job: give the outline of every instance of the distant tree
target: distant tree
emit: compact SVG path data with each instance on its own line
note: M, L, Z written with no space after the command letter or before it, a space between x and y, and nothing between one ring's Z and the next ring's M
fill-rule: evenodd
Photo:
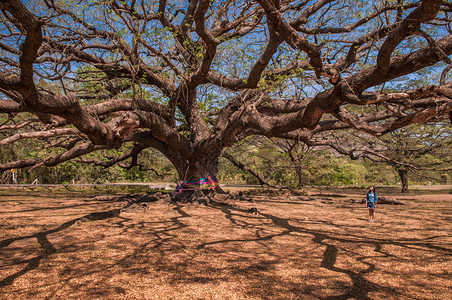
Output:
M446 174L452 170L452 126L449 124L439 122L437 123L417 124L408 126L394 131L383 136L377 137L364 133L352 131L345 131L340 134L336 134L334 139L332 138L328 139L324 137L322 144L331 148L342 154L350 157L355 160L365 158L377 163L385 164L391 166L398 174L403 192L408 192L409 183L407 174L412 173L417 176L426 178L428 180L441 180L441 175Z
M233 147L227 152L223 152L222 156L231 162L235 166L246 173L248 173L254 178L263 186L278 187L284 189L302 189L307 179L306 177L307 159L311 150L306 144L295 141L283 139L259 137L253 137L244 140L240 144Z
M325 156L324 150L329 149L326 147L312 147L304 143L295 140L275 138L253 137L244 140L238 147L236 145L229 150L230 153L223 153L223 157L225 157L241 170L250 174L262 185L287 189L297 189L302 190L305 184L316 184L316 179L312 173L316 173L314 165L320 165Z
M146 148L155 148L172 162L181 180L193 180L208 176L217 177L219 156L224 149L251 135L285 138L308 143L318 134L339 129L353 128L379 137L414 123L439 122L452 117L452 90L447 75L451 64L452 40L449 16L452 4L442 0L404 1L284 1L272 0L242 1L236 0L146 1L86 0L74 1L39 0L33 1L1 0L0 47L0 90L4 96L0 103L0 113L8 114L9 135L0 142L4 146L25 139L44 139L56 149L53 155L3 162L0 170L56 165L96 151L130 145L127 152L106 160L116 163L132 160ZM397 80L408 80L427 67L437 79L415 89L391 93L380 93L381 87L395 85ZM30 112L32 117L19 117Z

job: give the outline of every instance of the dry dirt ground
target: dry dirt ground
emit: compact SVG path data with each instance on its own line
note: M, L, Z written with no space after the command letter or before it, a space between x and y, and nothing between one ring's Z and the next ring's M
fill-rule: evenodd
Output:
M232 201L227 205L203 205L151 203L145 208L119 212L126 199L91 194L4 190L0 194L0 299L354 299L452 299L452 194L442 193L404 196L408 205L378 205L375 223L368 223L366 209L359 201L364 190L339 197L325 193L312 192L313 200L308 201L292 196L254 196Z

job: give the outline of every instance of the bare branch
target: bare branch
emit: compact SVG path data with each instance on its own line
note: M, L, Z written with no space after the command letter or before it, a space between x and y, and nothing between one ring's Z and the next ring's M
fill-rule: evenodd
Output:
M14 143L17 141L26 139L47 138L58 136L69 135L74 135L78 134L78 131L73 129L55 129L53 130L48 131L28 132L18 133L2 140L0 140L0 146L4 146L9 144Z

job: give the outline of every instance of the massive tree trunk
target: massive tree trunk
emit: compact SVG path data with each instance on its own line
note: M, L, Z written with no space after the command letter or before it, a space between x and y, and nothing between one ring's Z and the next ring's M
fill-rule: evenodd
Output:
M177 171L179 176L180 180L196 180L201 178L205 178L209 176L216 179L218 171L218 163L219 153L214 153L200 152L197 156L189 160L187 160L181 164L175 165Z
M178 173L179 177L178 186L174 194L174 200L182 202L191 202L195 201L202 202L208 202L210 198L218 192L223 192L219 186L217 177L218 171L218 163L220 152L218 151L210 152L206 150L197 149L192 156L187 159L182 158L181 156L174 162L174 155L168 158L173 159L173 163Z
M402 193L407 193L408 191L408 183L407 170L403 169L398 169L398 173L400 177L401 181L402 190Z

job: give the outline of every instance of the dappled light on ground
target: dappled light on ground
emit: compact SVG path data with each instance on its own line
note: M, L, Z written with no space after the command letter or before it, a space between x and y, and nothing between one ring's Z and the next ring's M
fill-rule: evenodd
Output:
M0 197L0 293L4 299L44 298L79 299L83 298L166 299L353 299L448 299L451 294L452 217L452 195L438 195L436 201L417 199L404 206L382 205L377 208L376 223L368 223L366 207L348 197L324 198L317 196L311 201L301 201L295 197L277 197L253 196L252 201L233 201L226 205L214 204L206 206L202 205L150 203L143 211L118 211L125 203L124 198L99 198L43 194L11 194Z

